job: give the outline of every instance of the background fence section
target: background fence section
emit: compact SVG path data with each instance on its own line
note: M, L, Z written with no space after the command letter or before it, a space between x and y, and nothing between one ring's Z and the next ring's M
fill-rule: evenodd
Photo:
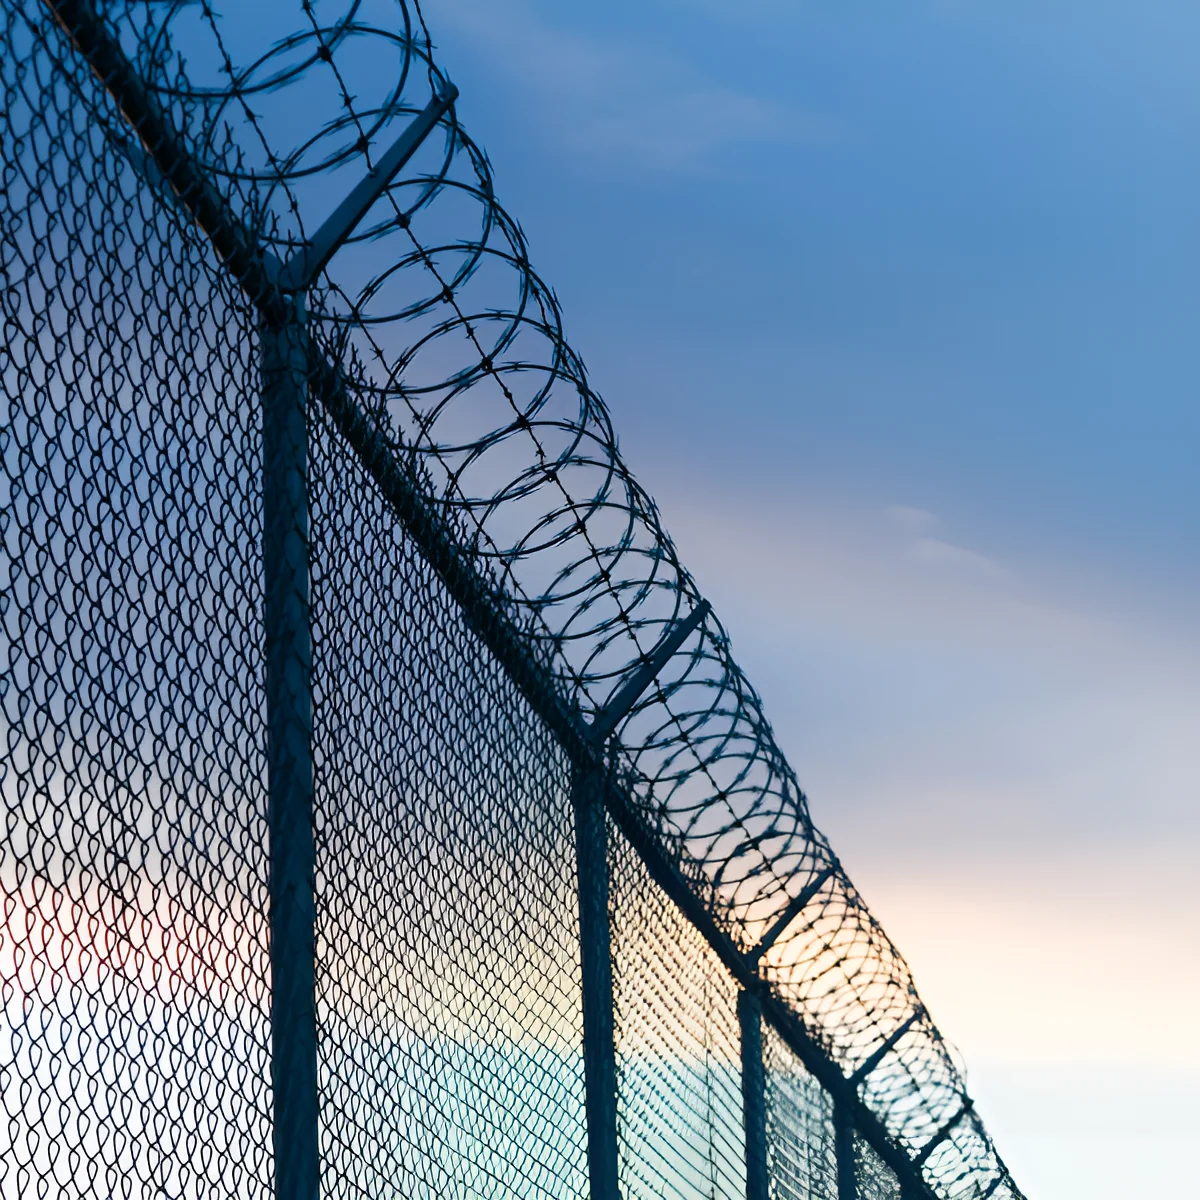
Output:
M1019 1198L900 957L822 838L720 623L679 561L651 501L622 464L606 410L565 338L554 297L533 271L519 227L497 203L487 162L460 126L419 8L396 0L238 4L4 0L0 89L5 354L0 369L0 612L3 833L0 837L0 1197L477 1197Z
M352 1196L459 1197L489 1195L578 1195L586 1191L578 930L568 761L555 741L483 646L337 432L318 420L312 455L316 822L317 1001L324 1194Z

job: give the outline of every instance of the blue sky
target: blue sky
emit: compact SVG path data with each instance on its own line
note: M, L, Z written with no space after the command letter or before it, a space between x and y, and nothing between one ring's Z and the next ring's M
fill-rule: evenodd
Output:
M1032 1200L1152 1194L1190 1185L1200 1116L1188 1078L1200 1064L1193 1000L1199 989L1200 680L1197 326L1200 315L1200 92L1194 81L1200 9L1184 3L914 1L893 6L663 0L568 6L536 0L426 0L442 61L463 92L458 112L492 159L501 197L527 230L535 263L561 296L570 334L612 410L625 452L722 616L812 799L812 810L909 960L934 1014L965 1053L982 1111Z

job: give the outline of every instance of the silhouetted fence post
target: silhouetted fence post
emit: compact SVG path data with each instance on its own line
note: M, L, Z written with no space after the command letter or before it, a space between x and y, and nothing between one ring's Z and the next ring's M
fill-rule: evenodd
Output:
M768 1179L765 1081L763 1050L761 1004L758 997L745 989L738 992L737 1009L740 1033L741 1066L746 1178L746 1200L769 1200Z
M842 1103L835 1101L833 1114L838 1200L857 1200L856 1160L855 1151L855 1133L853 1121L847 1107Z
M578 763L573 767L572 786L576 840L582 987L585 1094L591 1200L618 1200L617 1091L613 986L609 916L608 835L602 795L603 777L599 769Z
M317 1069L315 997L315 940L312 727L312 647L310 621L307 471L307 373L303 301L288 301L288 317L277 327L261 325L263 424L263 556L265 593L266 703L267 715L272 1074L276 1200L317 1200L319 1185Z

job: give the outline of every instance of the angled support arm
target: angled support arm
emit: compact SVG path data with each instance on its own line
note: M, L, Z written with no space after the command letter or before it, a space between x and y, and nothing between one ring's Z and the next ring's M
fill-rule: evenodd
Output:
M972 1103L968 1097L963 1103L955 1115L947 1121L921 1150L912 1161L914 1166L919 1170L937 1147L941 1145L972 1109Z
M709 601L701 601L686 618L674 625L639 668L596 715L589 728L592 737L598 742L603 742L634 706L640 697L687 638L699 625L710 610Z
M306 291L401 169L410 159L457 97L459 89L449 83L445 91L432 99L407 127L378 163L343 200L317 231L309 243L295 252L281 270L277 285L284 292Z
M899 1041L903 1036L919 1019L923 1013L923 1009L919 1008L895 1030L888 1037L850 1077L850 1084L856 1087L878 1066L885 1056Z
M750 969L756 969L761 958L767 952L834 873L834 868L830 866L821 871L797 896L793 898L780 916L754 947L746 953L745 960Z

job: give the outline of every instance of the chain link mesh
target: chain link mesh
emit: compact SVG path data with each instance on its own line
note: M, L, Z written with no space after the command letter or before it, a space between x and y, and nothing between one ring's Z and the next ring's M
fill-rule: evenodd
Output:
M0 8L0 169L3 173L3 322L0 500L0 721L3 725L0 962L3 1004L0 1035L0 1194L7 1200L37 1197L268 1195L270 1182L265 820L258 480L260 470L254 325L240 292L193 229L145 188L83 102L104 100L84 63L51 60L22 13Z
M741 1083L735 985L709 945L654 883L638 856L615 829L610 829L611 908L613 916L614 1001L618 1066L618 1104L622 1194L631 1200L669 1195L684 1200L743 1197L745 1192Z
M323 1188L332 1195L578 1195L587 1188L579 945L570 784L585 728L699 597L650 500L622 464L607 412L564 336L555 298L531 268L520 228L496 201L489 166L450 110L309 290L290 365L307 408L282 475L262 445L273 437L266 329L286 311L268 264L295 251L429 98L447 93L419 7L396 0L270 1L256 19L210 3L5 0L0 149L4 324L0 613L6 826L0 846L2 1197L267 1195L277 1182L279 1104L304 1103L275 1089L281 1004L315 1005L314 1082ZM628 1195L742 1196L745 1186L734 957L751 952L754 979L852 1087L933 1196L1020 1197L969 1102L956 1060L919 1000L906 967L821 836L719 621L709 612L617 728L613 764L635 810L704 908L706 933L674 906L615 827L610 855L621 1182ZM828 1096L766 1028L768 1149L776 1195L836 1195ZM283 831L267 800L282 774L311 788L312 829ZM858 1159L865 1195L888 1195L887 1168L864 1141ZM118 49L89 70L80 31L89 22ZM288 957L315 937L315 991ZM268 714L281 687L289 715L273 727ZM298 483L301 503L289 517L278 498ZM293 658L272 658L289 621Z
M579 963L568 764L563 753L477 638L338 433L321 421L312 442L314 578L318 1015L323 1175L327 1194L347 1197L574 1196L585 1190Z
M863 1200L903 1200L902 1190L898 1179L864 1139L856 1136L854 1145L856 1181L858 1196Z
M763 1040L763 1055L766 1074L766 1096L769 1166L774 1196L779 1200L837 1200L838 1188L832 1101L774 1030L765 1028Z

